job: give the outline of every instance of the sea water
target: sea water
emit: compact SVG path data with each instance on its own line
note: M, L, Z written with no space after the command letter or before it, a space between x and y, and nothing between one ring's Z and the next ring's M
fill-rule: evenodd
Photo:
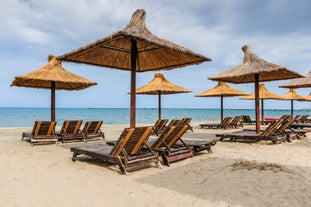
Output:
M80 119L84 121L102 120L104 125L119 124L129 124L130 120L130 110L127 108L56 108L56 117L57 125L62 125L63 120ZM50 108L0 108L0 127L31 127L36 120L50 120ZM220 109L200 109L186 108L188 109L180 108L165 108L161 110L161 118L172 119L180 119L186 117L191 117L193 122L197 122L220 121ZM158 109L154 108L138 108L136 111L136 123L150 124L154 124L158 117ZM253 120L255 117L254 109L224 109L224 116L249 115ZM264 109L265 117L279 117L285 114L290 114L290 110L278 110ZM299 114L311 114L311 110L294 110L294 115Z

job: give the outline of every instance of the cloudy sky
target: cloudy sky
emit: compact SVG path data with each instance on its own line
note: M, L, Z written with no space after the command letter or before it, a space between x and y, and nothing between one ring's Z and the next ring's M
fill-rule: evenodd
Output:
M126 26L135 10L142 8L146 10L146 25L151 32L157 36L188 48L205 56L212 58L213 62L206 62L201 64L168 71L161 71L169 81L194 91L192 93L163 96L162 101L163 107L202 108L219 108L219 98L198 98L193 96L217 85L206 78L241 64L243 57L241 47L246 44L251 46L258 56L268 61L298 72L304 75L308 73L311 68L311 1L307 0L193 0L189 1L169 0L150 1L146 0L64 0L60 1L50 0L0 0L1 5L0 22L0 95L1 99L0 107L50 107L50 94L48 90L17 87L9 87L15 76L22 75L46 65L48 54L60 55L109 35L122 29ZM81 91L57 91L56 103L57 107L128 107L130 101L128 93L130 86L130 72L70 63L62 63L67 70L98 83L98 85ZM237 98L227 98L224 104L226 108L254 108L253 101L242 101ZM138 95L137 100L137 107L157 108L157 96ZM288 91L277 87L290 81L286 81L266 82L266 88L275 93L284 94ZM137 87L144 85L153 78L154 72L137 73ZM265 108L290 108L290 101L266 101ZM230 84L228 85L253 94L253 84ZM309 102L295 102L295 108L311 108ZM302 96L310 93L311 89L297 89Z

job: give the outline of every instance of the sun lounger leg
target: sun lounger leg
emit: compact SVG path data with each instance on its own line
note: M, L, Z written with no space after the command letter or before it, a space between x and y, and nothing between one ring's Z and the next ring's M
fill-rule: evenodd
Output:
M121 158L119 157L115 158L117 159L113 159L116 164L118 164L119 167L121 172L123 175L127 175L126 167L125 166L122 162Z
M169 166L170 166L168 159L164 152L161 152L161 155L164 165Z
M159 169L162 169L162 166L160 161L158 160L157 159L156 164Z
M78 150L75 150L73 154L72 161L75 162L76 160L77 154L78 156Z

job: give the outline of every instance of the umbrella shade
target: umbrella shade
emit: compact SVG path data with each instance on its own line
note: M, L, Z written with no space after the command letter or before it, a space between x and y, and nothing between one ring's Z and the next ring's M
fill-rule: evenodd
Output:
M136 94L154 95L158 95L158 118L160 121L161 117L161 95L173 94L182 93L192 92L192 91L180 86L174 84L170 82L165 78L163 74L159 73L156 73L151 81L147 84L137 89L136 90Z
M309 100L304 97L300 95L296 92L296 89L292 88L290 88L288 93L287 93L282 96L281 95L282 100L295 100L302 101L306 101Z
M140 94L157 95L160 90L161 94L170 94L183 93L192 92L192 91L180 86L174 84L169 81L165 78L163 74L159 73L157 73L153 76L155 77L147 84L141 87L136 89L136 94Z
M282 97L276 94L271 92L268 90L267 89L263 83L259 84L259 99L270 99L281 100L282 98ZM247 100L251 100L255 99L255 93L247 95L240 99Z
M218 82L218 84L213 88L205 91L199 94L195 95L197 97L221 97L221 122L223 119L223 97L242 96L246 95L248 94L240 90L229 87L225 82Z
M264 101L262 101L266 99L270 99L281 100L282 98L282 97L278 95L267 90L267 89L263 83L259 84L259 98L261 101L261 115L262 123L264 120ZM255 99L255 93L249 95L247 95L240 99L245 100L251 100Z
M142 9L138 9L133 15L131 20L127 26L122 30L107 37L94 42L88 45L84 46L58 57L61 60L79 63L91 64L92 65L131 71L131 101L130 112L131 122L130 126L134 128L136 115L135 111L136 105L135 91L136 87L136 72L152 71L159 70L167 70L195 64L199 64L205 61L211 61L211 59L168 41L159 38L152 34L147 28L145 24L145 20L146 12Z
M74 74L68 71L61 66L61 61L57 60L55 56L48 56L48 63L42 67L32 72L20 76L16 76L10 86L18 86L36 88L47 89L51 89L51 120L54 121L55 119L55 90L79 90L84 89L93 85L96 85L97 83L88 80L80 76Z
M225 97L240 96L248 95L248 94L240 90L230 87L224 82L218 82L218 84L214 87L211 89L205 91L194 96L199 97L216 97L221 96Z
M291 115L293 115L294 103L293 105L294 100L301 101L311 101L311 100L303 96L299 95L296 91L297 90L293 88L289 88L289 92L282 96L281 95L282 100L290 100L291 102Z
M259 102L259 81L265 81L280 80L304 77L299 74L284 67L276 65L277 64L270 63L262 59L255 54L250 46L246 45L242 47L244 55L243 63L233 68L213 76L209 78L210 80L230 82L233 83L247 83L254 82L255 88L255 98L256 120L256 132L260 134L260 125Z
M311 87L311 71L303 78L298 78L292 81L291 82L284 85L278 87L285 88L306 88Z

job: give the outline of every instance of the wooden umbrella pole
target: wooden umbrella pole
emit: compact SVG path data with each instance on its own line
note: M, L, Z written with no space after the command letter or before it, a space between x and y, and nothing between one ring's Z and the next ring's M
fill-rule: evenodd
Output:
M294 100L291 100L291 113L292 117L294 113L293 114L294 106L293 107L294 103L293 105Z
M55 87L56 89L55 85L55 81L52 81L51 84L51 121L55 121Z
M158 120L161 120L161 91L158 91Z
M260 114L259 97L259 74L255 74L255 109L256 125L256 133L260 134Z
M223 120L223 95L221 95L221 123Z
M131 88L130 107L130 127L133 128L136 126L136 60L138 52L137 47L137 41L133 39L131 39Z
M262 124L264 124L264 101L265 100L261 99L261 116Z

